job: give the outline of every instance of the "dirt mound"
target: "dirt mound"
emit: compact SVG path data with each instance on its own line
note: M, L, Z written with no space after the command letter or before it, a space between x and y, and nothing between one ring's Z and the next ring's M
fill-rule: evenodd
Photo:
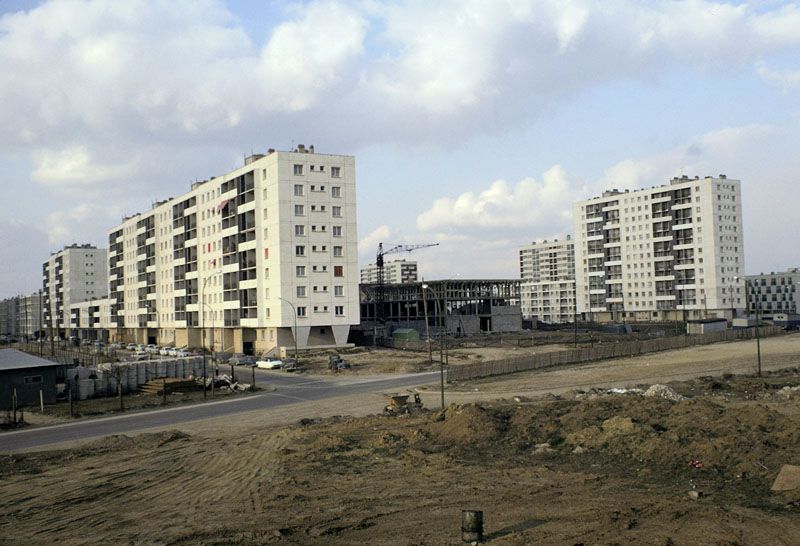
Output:
M491 411L481 406L475 405L450 405L443 414L444 419L438 422L429 423L428 429L432 437L440 441L450 443L456 446L481 446L489 443L496 439L505 428L498 418L497 412Z

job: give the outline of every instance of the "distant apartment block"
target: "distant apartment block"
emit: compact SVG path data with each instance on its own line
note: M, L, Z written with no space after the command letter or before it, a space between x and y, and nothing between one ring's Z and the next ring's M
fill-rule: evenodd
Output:
M710 317L731 318L743 312L746 306L740 181L719 177L691 178L684 176L672 179L668 185L630 191L608 190L600 196L574 204L573 211L575 238L577 310L593 320L623 320L644 321Z
M757 312L765 317L770 318L777 314L800 315L800 294L797 287L800 286L800 269L792 268L784 272L774 272L767 274L750 275L746 276L747 290L747 309L752 316Z
M566 239L536 242L521 248L519 252L521 284L521 305L523 318L528 319L535 318L540 321L550 323L562 323L575 321L575 260L574 243L569 235Z
M209 348L229 352L264 352L297 347L333 347L346 345L351 324L359 324L356 213L355 161L352 156L315 153L314 148L300 145L291 152L271 150L246 158L243 166L222 176L193 184L189 193L154 204L152 209L127 218L109 231L110 338L120 341Z
M0 301L0 336L18 339L30 339L41 335L42 297L38 291L26 296L17 296Z
M20 327L18 319L19 301L19 297L13 297L0 300L0 336L15 338L20 335Z
M416 261L396 260L384 263L384 283L389 284L407 284L417 282L418 278L418 266ZM361 284L374 284L378 282L378 269L376 264L371 264L361 269Z
M43 263L44 328L48 335L63 337L71 335L70 330L70 306L74 303L103 298L107 292L107 250L88 244L72 245L52 254L48 260Z

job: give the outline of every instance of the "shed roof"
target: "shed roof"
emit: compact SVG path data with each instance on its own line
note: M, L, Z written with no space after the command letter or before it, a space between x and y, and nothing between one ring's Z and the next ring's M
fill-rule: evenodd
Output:
M50 361L15 349L0 349L0 371L55 366L60 366L57 362Z

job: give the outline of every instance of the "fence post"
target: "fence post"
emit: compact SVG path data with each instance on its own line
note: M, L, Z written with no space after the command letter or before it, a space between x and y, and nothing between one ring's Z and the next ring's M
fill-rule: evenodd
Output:
M44 412L44 408L43 391L41 388L39 391L40 404L40 408L42 415Z

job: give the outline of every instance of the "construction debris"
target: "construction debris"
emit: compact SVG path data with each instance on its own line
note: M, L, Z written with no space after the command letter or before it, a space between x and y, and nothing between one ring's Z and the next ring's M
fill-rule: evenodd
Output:
M670 387L662 384L654 384L644 392L644 397L655 397L673 401L678 401L685 400L685 397L679 394Z

